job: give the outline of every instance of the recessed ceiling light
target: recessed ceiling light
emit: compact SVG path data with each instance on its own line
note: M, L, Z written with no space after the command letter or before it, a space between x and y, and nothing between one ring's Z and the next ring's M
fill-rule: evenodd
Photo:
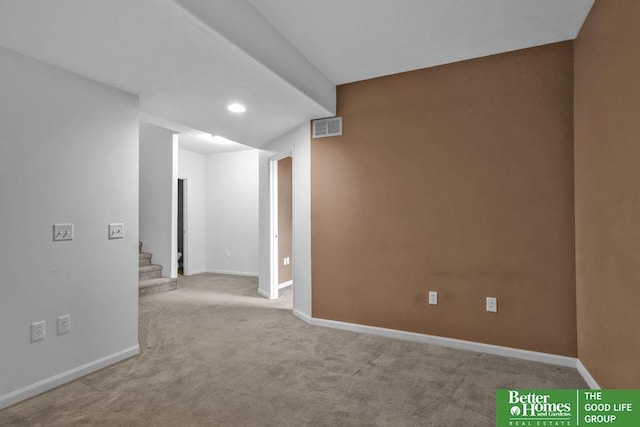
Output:
M232 103L227 106L227 108L230 112L237 113L243 113L246 111L246 107L244 105L237 103Z

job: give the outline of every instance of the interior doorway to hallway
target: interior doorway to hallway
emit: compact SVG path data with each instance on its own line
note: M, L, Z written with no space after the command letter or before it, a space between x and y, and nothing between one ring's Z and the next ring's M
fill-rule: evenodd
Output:
M272 251L271 264L271 299L278 298L279 290L293 285L293 160L290 152L272 157L270 162L271 182L271 247Z

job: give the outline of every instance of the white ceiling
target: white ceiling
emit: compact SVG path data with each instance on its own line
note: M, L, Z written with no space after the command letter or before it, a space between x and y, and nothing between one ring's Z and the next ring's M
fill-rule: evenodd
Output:
M329 116L335 113L335 84L349 82L575 38L594 0L246 0L0 0L0 45L138 95L143 118L184 133L180 147L206 153L217 152L222 147L203 144L202 132L225 137L253 147L259 147L309 119ZM241 115L230 114L225 108L229 102L243 102L248 111ZM243 147L230 145L229 150Z
M230 152L247 150L253 148L230 140L221 140L214 137L210 134L195 130L190 130L192 131L181 132L178 137L179 141L179 149L196 152L207 155L212 154L218 154Z
M141 109L146 114L257 147L309 119L331 115L330 111L205 24L175 2L168 0L0 0L0 45L138 95ZM230 102L241 102L247 105L247 112L241 115L230 114L225 108ZM327 86L333 90L334 86L323 77ZM233 1L226 7L233 11ZM226 2L210 2L219 6Z
M571 39L575 38L595 0L347 0L247 0L312 63L337 85L381 76Z

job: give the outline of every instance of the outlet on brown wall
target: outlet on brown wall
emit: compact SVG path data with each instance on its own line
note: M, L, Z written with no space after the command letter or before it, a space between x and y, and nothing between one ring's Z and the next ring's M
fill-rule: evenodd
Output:
M416 332L570 356L576 355L573 193L573 98L572 43L566 42L338 86L338 115L343 116L343 136L312 140L312 313L315 317ZM485 312L485 297L498 297L498 313ZM439 290L439 306L428 306L427 291Z

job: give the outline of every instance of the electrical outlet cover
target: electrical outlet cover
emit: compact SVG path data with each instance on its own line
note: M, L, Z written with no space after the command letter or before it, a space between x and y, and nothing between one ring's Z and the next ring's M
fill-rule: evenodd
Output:
M45 339L46 333L46 325L45 321L38 321L40 322L35 322L31 324L31 330L30 328L31 336L31 342L36 342Z
M497 298L493 297L487 297L486 300L486 311L489 312L497 312Z
M65 315L57 318L57 331L58 335L62 335L67 333L70 332L70 315Z
M432 291L430 291L428 296L429 298L429 304L432 305L438 305L438 292Z

